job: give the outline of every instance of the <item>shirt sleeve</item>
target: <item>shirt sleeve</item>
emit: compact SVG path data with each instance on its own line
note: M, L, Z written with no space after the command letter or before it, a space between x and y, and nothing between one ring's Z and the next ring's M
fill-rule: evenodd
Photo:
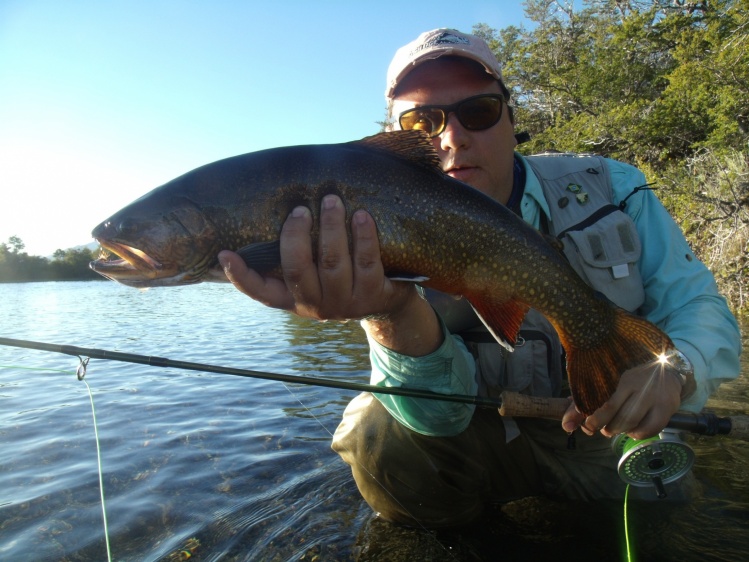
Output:
M369 343L372 369L371 384L384 387L406 387L446 394L476 395L478 386L475 380L476 365L474 359L459 336L451 335L440 318L445 337L441 346L431 354L420 357L412 357L396 353L370 338ZM446 436L459 434L468 426L475 409L475 405L429 399L380 394L374 395L395 419L413 431L430 436Z
M679 227L652 191L644 190L627 199L625 210L634 221L641 241L642 251L639 267L645 289L645 301L639 312L669 335L678 349L687 356L694 368L696 391L682 402L682 410L697 412L704 406L709 396L721 383L736 378L740 372L741 339L739 327L724 298L720 295L713 276L706 266L695 257ZM646 183L645 177L638 169L620 162L608 160L615 197L617 203L632 193L633 189Z

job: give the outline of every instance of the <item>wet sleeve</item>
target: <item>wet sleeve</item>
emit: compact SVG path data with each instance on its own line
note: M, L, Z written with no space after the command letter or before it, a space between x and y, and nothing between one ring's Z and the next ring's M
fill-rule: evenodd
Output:
M405 356L388 349L373 340L369 340L372 371L371 384L384 387L406 387L446 394L476 395L478 386L475 380L476 367L474 359L459 336L451 335L440 319L445 337L441 346L431 354L420 357ZM427 399L381 394L377 398L394 418L413 431L430 436L446 436L459 434L467 427L474 413L475 405Z
M642 254L639 265L645 289L645 301L639 312L669 335L678 349L687 356L695 370L696 391L682 402L682 409L696 412L702 408L710 395L724 382L736 378L740 372L741 341L739 327L724 298L720 295L713 276L706 266L695 257L679 227L652 191L641 191L627 200L626 211L634 220L642 245ZM630 194L635 187L646 183L644 175L634 167L619 162L609 161L615 197L620 200Z

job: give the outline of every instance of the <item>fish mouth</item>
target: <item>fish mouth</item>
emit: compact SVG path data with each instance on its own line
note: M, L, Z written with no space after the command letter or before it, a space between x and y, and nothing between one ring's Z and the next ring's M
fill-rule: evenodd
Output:
M90 268L107 277L120 281L126 278L133 279L151 279L157 276L164 268L162 263L150 256L146 252L135 247L108 240L96 239L103 251L98 260L90 262ZM112 259L110 254L116 254L116 258Z

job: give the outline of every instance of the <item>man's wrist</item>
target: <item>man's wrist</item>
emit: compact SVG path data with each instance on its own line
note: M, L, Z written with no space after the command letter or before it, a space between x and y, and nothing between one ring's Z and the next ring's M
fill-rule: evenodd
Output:
M371 315L362 319L362 325L369 336L379 344L400 354L412 356L424 356L438 349L444 340L444 336L441 325L432 307L414 290L414 294L404 301L403 307L391 313Z
M677 350L673 350L666 355L666 366L667 370L676 376L682 386L680 397L682 401L693 394L696 389L696 382L694 376L694 368L688 358L681 352Z

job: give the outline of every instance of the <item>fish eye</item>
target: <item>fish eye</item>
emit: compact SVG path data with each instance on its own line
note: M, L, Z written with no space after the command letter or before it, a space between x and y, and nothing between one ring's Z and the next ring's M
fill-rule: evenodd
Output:
M117 233L120 235L127 235L135 233L137 230L137 221L133 219L129 218L125 218L120 221L117 226Z

